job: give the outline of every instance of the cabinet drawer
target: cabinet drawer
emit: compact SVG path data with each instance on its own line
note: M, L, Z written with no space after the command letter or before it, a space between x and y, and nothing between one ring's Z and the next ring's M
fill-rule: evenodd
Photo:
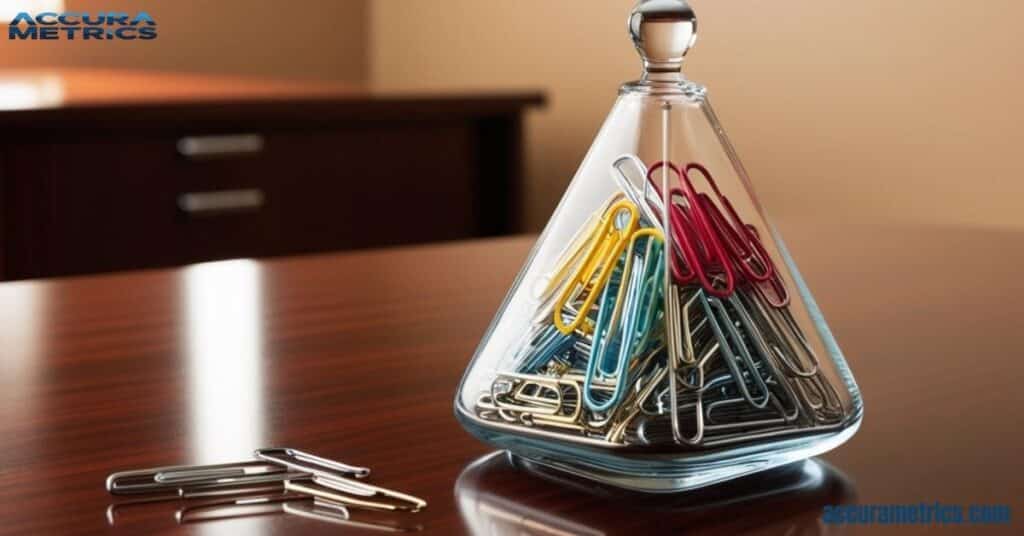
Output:
M461 238L475 235L477 185L473 130L463 123L413 124L380 124L318 132L276 132L259 134L259 143L243 147L244 138L203 138L161 137L126 140L105 139L49 145L47 186L36 189L37 206L42 207L38 244L45 276L161 266L235 257L265 256Z

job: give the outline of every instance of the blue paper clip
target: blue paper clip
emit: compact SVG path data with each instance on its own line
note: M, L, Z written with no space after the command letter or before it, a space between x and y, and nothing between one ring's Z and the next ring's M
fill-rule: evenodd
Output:
M658 313L665 266L662 253L664 240L661 230L646 228L635 232L620 263L624 266L615 273L602 295L584 382L583 397L588 408L596 412L607 411L620 403L628 386L628 370L632 357L641 352L653 342L650 335ZM600 401L594 397L594 381L599 377L616 379L612 395ZM642 239L646 239L646 244L639 246Z
M542 368L555 358L569 351L577 340L575 336L562 334L553 324L544 328L537 339L531 346L532 351L518 369L519 373L533 373Z

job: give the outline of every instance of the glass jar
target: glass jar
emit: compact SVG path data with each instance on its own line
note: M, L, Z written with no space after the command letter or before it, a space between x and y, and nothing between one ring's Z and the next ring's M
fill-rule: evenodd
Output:
M628 489L663 493L697 488L818 455L841 444L856 432L863 412L857 385L821 314L779 236L767 220L744 169L710 105L705 88L683 77L683 60L696 38L696 16L684 0L641 0L629 17L629 30L644 63L644 77L624 85L607 120L484 337L460 385L455 402L456 415L465 428L480 439L535 463Z

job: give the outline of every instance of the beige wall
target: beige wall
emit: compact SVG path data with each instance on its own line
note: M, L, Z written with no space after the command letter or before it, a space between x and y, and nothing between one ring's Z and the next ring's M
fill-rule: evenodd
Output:
M701 20L701 37L686 66L689 77L709 85L716 108L740 152L769 211L789 219L805 216L831 220L899 220L1024 226L1024 164L1017 145L1024 141L1024 73L1022 69L1024 3L1008 0L967 3L951 0L823 0L726 1L692 0ZM529 120L529 222L542 226L611 105L619 82L637 76L638 62L625 33L625 17L633 1L553 0L481 1L477 0L371 0L370 70L373 83L387 87L418 88L473 87L535 87L550 90L552 107Z
M366 0L301 0L294 2L275 0L64 0L67 10L83 12L116 11L132 12L147 11L158 23L159 37L152 41L130 43L49 41L30 42L8 41L5 34L0 41L0 68L52 66L103 67L190 71L223 74L364 81L367 71ZM302 17L294 21L289 16Z
M1017 158L1024 135L1024 70L1022 66L1024 2L991 0L969 4L947 0L762 0L692 0L701 19L701 37L686 66L690 77L709 85L716 106L771 213L837 220L899 219L932 222L1024 225L1024 212L1017 208L1024 198L1024 160ZM619 83L637 76L639 65L625 33L624 20L633 0L304 0L288 3L275 0L66 0L69 10L148 10L160 23L160 39L146 43L0 42L0 68L55 65L145 68L283 77L365 81L387 88L540 88L550 92L551 106L528 120L528 220L534 228L543 225L609 109ZM300 30L276 40L281 27ZM304 17L300 22L285 19L285 11Z

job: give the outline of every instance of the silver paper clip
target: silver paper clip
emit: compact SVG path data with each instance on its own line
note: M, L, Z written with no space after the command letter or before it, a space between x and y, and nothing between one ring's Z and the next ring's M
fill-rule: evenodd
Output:
M286 468L276 464L255 460L251 461L209 465L169 466L112 473L106 480L106 489L113 495L124 495L147 494L175 491L192 486L220 484L225 485L231 484L240 485L278 481L294 477Z
M254 455L257 459L274 464L318 476L339 477L351 476L358 478L363 478L370 475L370 468L354 466L331 460L291 448L263 448L255 450Z

